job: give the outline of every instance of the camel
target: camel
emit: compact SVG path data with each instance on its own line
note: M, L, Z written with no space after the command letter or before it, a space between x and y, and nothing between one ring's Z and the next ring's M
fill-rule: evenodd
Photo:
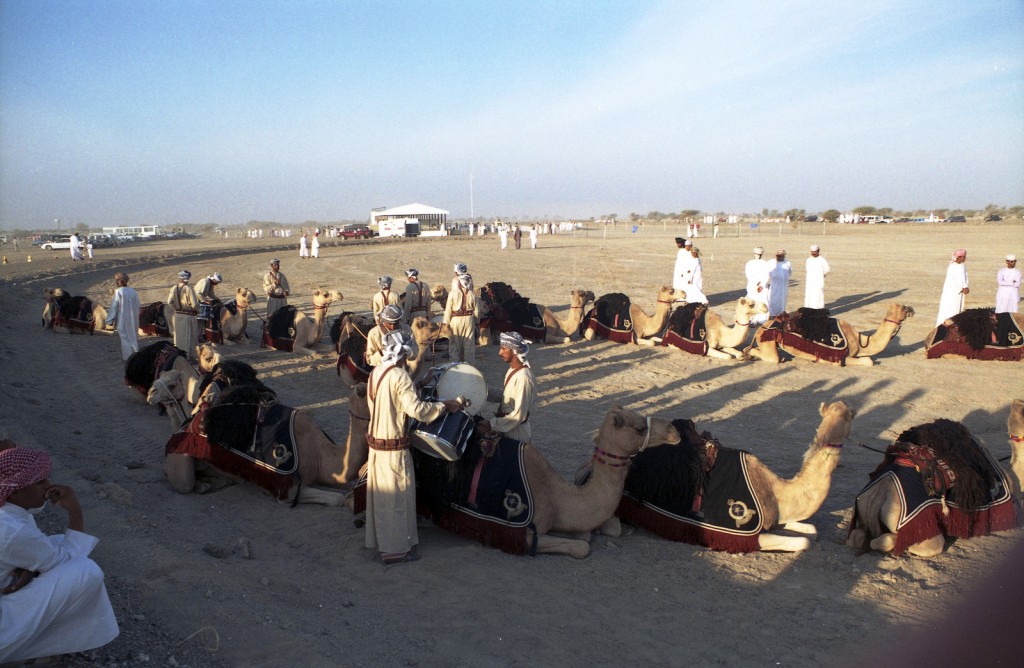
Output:
M416 357L407 361L409 374L415 382L427 368L423 363L427 353L437 340L450 336L450 328L447 324L428 321L424 316L416 316L409 325L418 348ZM366 339L366 334L375 326L371 316L348 313L341 316L337 325L339 329L336 347L340 351L347 340L356 336ZM362 380L355 378L346 364L339 364L338 373L344 385L351 388L356 386ZM365 351L365 343L360 347L356 347Z
M1024 360L1024 353L1021 348L1021 333L1024 333L1024 313L1007 313L1018 331L1013 333L1011 325L1001 343L995 345L996 316L992 307L985 309L969 309L945 321L941 327L945 327L944 340L935 341L940 329L939 325L931 330L924 340L926 353L929 359L950 358L1014 361ZM1007 321L1004 326L1010 325Z
M107 309L96 302L91 300L92 309L87 321L82 321L84 325L71 324L79 321L70 322L64 318L59 317L59 310L62 304L78 302L89 299L85 297L73 297L67 294L63 288L44 288L44 296L46 300L42 316L42 327L63 333L72 333L76 331L98 331L109 334L116 331L114 327L105 323L108 313Z
M899 524L906 504L892 476L885 476L881 481L865 489L856 499L854 517L847 543L849 547L860 550L869 549L890 554L897 546ZM1009 467L1001 467L982 444L975 442L984 452L994 468L999 467L1006 478L1008 491L1012 498L1001 525L988 516L988 524L993 532L1019 526L1024 519L1024 415L1024 400L1016 399L1011 402L1007 425L1008 435L1012 452ZM946 529L941 525L933 529L934 534L905 548L904 552L915 557L933 557L942 553L946 543ZM944 499L941 513L947 518L953 510L946 507ZM973 515L972 511L965 508L962 514ZM996 508L989 508L986 512L991 514ZM1015 510L1016 518L1008 517Z
M728 327L718 314L704 305L694 305L705 309L704 320L706 348L681 348L698 355L702 349L704 355L718 359L739 359L744 357L744 353L738 349L746 340L750 327L752 318L758 315L767 313L767 306L763 303L743 297L737 301L734 316L734 325ZM669 322L670 331L676 325L677 317L674 313ZM667 333L663 345L672 342L672 338ZM683 346L684 342L672 345ZM675 313L681 313L679 309Z
M199 399L202 376L210 372L221 360L220 354L212 344L204 344L196 348L199 365L198 371L189 363L187 357L179 351L169 341L159 341L142 348L125 362L125 383L146 395L147 399L155 381L165 374L174 372L173 380L183 388L184 396L190 405L194 406ZM167 351L163 353L170 362L170 367L155 373L153 365L162 351Z
M629 322L626 328L631 328L634 335L641 339L648 339L659 334L666 326L672 305L676 302L677 298L684 298L683 294L666 285L659 289L657 301L657 306L653 315L649 315L637 304L631 300L629 306ZM592 319L583 333L586 340L591 341L595 339L594 321ZM605 295L595 301L593 313L597 314L599 304L611 295Z
M284 307L280 310L289 309L280 315L290 312L294 312L294 318L292 322L287 323L289 329L294 332L291 351L311 356L316 354L313 349L320 341L323 335L326 312L331 303L343 300L341 291L316 289L312 294L314 313L313 318L309 318L304 312L288 307ZM273 343L274 339L267 333L271 328L271 321L277 322L278 314L277 313L268 321L263 340L264 344L269 348L276 349Z
M220 314L221 324L221 331L224 346L242 342L248 342L247 330L247 311L250 305L255 302L256 296L249 288L241 287L236 290L234 301L238 311L232 314L226 307L222 307ZM339 293L338 299L342 298Z
M676 427L682 434L685 444L679 447L680 457L669 460L653 453L636 463L636 474L642 478L628 480L626 486L631 495L636 491L647 490L638 497L655 506L668 508L673 501L685 498L685 513L693 522L668 522L663 531L651 529L670 538L732 551L773 551L796 552L808 549L818 534L814 525L803 522L818 511L828 494L833 472L839 463L843 439L848 437L855 411L841 401L820 404L819 411L822 418L799 472L790 480L782 479L750 452L722 449L708 434L698 435L691 422L685 428L677 420ZM652 512L642 510L638 501L628 505L625 496L619 514L640 524L666 522L663 513L657 520ZM718 501L728 510L728 521L734 521L733 534L725 533L712 518ZM711 495L704 499L707 520L689 516L697 496ZM683 469L687 460L697 461L703 473L687 478ZM746 469L746 484L729 476ZM796 535L769 533L772 528ZM719 499L715 495L724 493L729 496ZM723 462L738 462L730 466Z
M590 302L596 300L593 291L574 289L571 293L568 316L563 320L558 318L548 307L539 305L542 313L546 330L544 343L570 343L573 335L578 332L579 326L583 318L585 305Z
M354 414L352 406L360 405L366 418L361 422L356 419L351 420L348 441L344 447L333 443L320 426L303 410L294 410L292 428L299 466L287 496L295 502L335 506L346 505L346 495L339 488L357 480L367 460L369 451L366 439L367 415L364 383L353 388L350 393L350 413ZM165 474L173 490L183 494L204 493L223 486L223 481L208 482L197 478L197 473L202 477L204 463L187 454L167 453L165 457ZM239 477L218 469L213 469L217 474L235 480ZM320 485L334 489L328 490L316 488L312 485ZM223 399L230 401L230 392L224 392Z
M845 359L830 362L839 366L844 365L872 366L874 362L871 357L882 352L897 333L905 320L914 315L914 309L909 306L893 303L888 306L884 322L871 334L860 333L845 320L836 319L846 339ZM756 348L752 347L745 351L749 356L776 364L781 361L779 348L796 358L812 361L820 360L815 354L795 349L778 341L773 331L768 329L774 320L770 321L755 334Z
M590 554L590 533L602 528L612 516L619 502L631 457L645 448L679 444L680 436L670 422L663 419L643 416L616 405L608 411L594 438L595 448L591 459L592 473L587 483L581 487L564 479L535 447L522 443L522 459L526 482L533 495L533 529L527 532L525 549L536 540L536 552L584 558ZM369 420L369 410L365 395L365 384L354 387L350 397L351 433L364 440ZM571 537L553 536L550 532L568 533Z

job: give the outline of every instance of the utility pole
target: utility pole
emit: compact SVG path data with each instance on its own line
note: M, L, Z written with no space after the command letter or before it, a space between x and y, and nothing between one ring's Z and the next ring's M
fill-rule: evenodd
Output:
M474 210L473 187L473 175L471 172L469 176L470 190L470 197L471 219L475 218Z

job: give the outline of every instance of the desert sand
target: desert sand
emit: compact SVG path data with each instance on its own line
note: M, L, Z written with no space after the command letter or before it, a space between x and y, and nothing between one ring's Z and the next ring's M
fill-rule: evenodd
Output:
M416 266L427 283L450 282L453 262L467 262L478 286L497 279L564 316L572 288L625 293L652 313L658 286L670 283L678 229L657 224L632 234L627 225L540 238L540 248L500 251L497 237L325 243L319 260L298 260L298 240L219 238L162 242L98 251L93 262L72 263L65 253L10 253L1 269L0 430L22 446L47 449L56 460L52 480L72 485L84 503L87 530L101 538L93 557L104 569L123 635L106 648L67 660L66 664L299 666L718 665L846 665L912 632L938 628L947 613L992 575L1024 533L1019 530L952 544L934 560L856 554L843 544L853 501L882 456L857 444L883 450L902 429L941 417L960 420L1000 458L1009 454L1005 421L1011 399L1024 396L1021 363L925 359L922 340L932 327L949 252L965 246L972 290L968 306L992 306L1003 255L1024 252L1024 229L1018 222L988 225L805 226L801 229L743 229L722 225L724 237L697 239L703 254L705 289L715 310L731 323L734 300L744 293L743 267L755 245L787 248L794 268L788 307L801 307L806 249L816 242L831 265L825 299L832 312L864 331L878 327L890 302L909 304L917 311L871 368L700 358L675 350L593 342L533 346L530 355L541 396L531 419L537 446L566 478L591 457L593 432L613 403L662 418L691 418L727 446L748 449L784 478L794 475L817 426L819 402L842 399L858 411L828 498L811 520L821 537L806 553L732 555L667 541L641 530L616 538L594 536L589 558L513 557L421 523L419 562L384 568L366 549L349 509L281 504L252 486L238 485L207 495L176 495L162 474L163 449L171 424L124 384L117 335L63 335L40 328L44 288L58 286L109 305L114 271L128 271L144 302L163 300L179 269L188 268L196 279L216 270L224 275L221 296L245 285L258 293L269 259L279 256L292 287L291 303L311 312L309 294L317 287L341 290L346 299L327 313L367 310L378 277ZM335 357L327 335L313 358L258 347L260 321L250 319L251 344L221 348L223 355L251 363L285 403L308 411L336 442L344 442L348 430L347 393L334 371ZM499 385L505 369L494 347L480 348L478 364L491 385ZM59 530L60 511L50 511L49 525Z

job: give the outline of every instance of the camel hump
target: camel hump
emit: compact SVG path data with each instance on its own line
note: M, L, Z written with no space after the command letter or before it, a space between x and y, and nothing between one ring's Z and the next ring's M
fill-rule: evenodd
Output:
M707 305L700 303L688 303L678 308L674 309L669 319L669 330L679 333L688 331L693 323L703 317L707 311Z
M289 330L293 327L297 312L296 306L291 305L287 305L279 308L267 322L267 327L272 337L279 337L288 335Z
M494 304L502 304L509 300L518 298L520 296L512 286L503 282L496 281L486 284L480 295Z

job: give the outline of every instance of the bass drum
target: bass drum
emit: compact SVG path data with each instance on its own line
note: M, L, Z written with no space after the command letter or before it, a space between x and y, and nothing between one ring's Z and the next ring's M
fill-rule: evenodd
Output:
M480 371L468 363L459 362L447 364L430 369L431 379L422 387L426 398L437 401L443 401L455 399L461 396L469 400L469 405L464 407L464 411L471 416L475 416L481 412L487 397L487 389L485 379Z
M413 421L410 441L412 446L431 456L451 462L456 461L462 456L474 431L475 426L473 418L465 411L461 410L454 413L446 413L429 424Z

